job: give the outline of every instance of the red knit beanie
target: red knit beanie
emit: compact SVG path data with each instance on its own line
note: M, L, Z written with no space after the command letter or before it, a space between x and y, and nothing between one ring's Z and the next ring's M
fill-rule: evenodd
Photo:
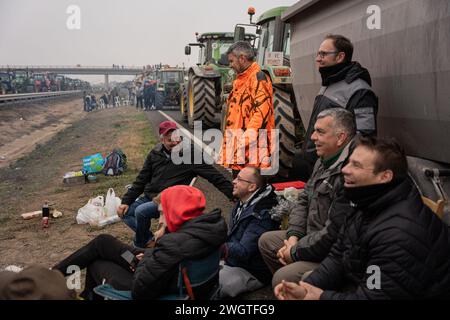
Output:
M202 214L205 208L206 201L203 193L198 189L194 187L183 185L178 185L165 189L161 194L161 203L168 230L171 232L177 231L183 224L185 222Z

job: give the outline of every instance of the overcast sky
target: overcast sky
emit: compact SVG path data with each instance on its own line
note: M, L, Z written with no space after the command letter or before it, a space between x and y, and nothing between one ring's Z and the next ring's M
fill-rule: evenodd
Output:
M0 0L0 65L69 65L96 66L129 65L140 66L159 63L174 65L190 65L196 62L196 51L190 56L184 56L184 46L189 42L195 42L195 32L223 31L232 32L236 23L248 21L247 8L252 5L257 10L254 20L267 10L279 6L292 6L297 0L173 0L13 0ZM74 16L65 12L71 4L80 7L80 29L68 30L67 23ZM94 82L103 81L103 76L76 76ZM124 80L127 78L114 76L110 80Z

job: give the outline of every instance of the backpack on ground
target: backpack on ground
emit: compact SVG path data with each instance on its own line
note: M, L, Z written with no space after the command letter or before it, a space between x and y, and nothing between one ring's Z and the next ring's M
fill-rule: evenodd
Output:
M121 149L117 148L116 148L105 158L105 162L102 171L105 175L109 175L113 176L122 174L126 169L127 167L127 158L126 156Z

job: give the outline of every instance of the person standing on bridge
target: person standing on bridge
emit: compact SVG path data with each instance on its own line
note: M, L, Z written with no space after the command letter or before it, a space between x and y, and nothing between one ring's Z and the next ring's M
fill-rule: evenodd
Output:
M306 133L301 155L297 160L296 166L300 167L302 172L303 180L307 180L310 176L316 161L318 157L314 143L311 138L317 118L317 115L322 111L329 108L341 107L347 109L355 114L357 132L363 135L376 135L377 129L377 124L376 120L378 108L378 99L371 87L371 78L368 70L362 67L358 62L352 61L353 49L353 44L345 37L341 35L327 35L317 51L315 62L322 79L322 86L315 100L312 113Z
M271 80L261 69L259 65L255 61L255 51L249 43L244 41L239 41L230 46L227 52L230 67L236 72L237 76L227 100L227 113L224 128L224 135L222 145L222 152L219 162L224 166L233 169L233 178L235 178L241 169L248 164L260 167L267 167L271 165L268 160L271 154L270 141L267 141L267 156L263 159L257 156L256 163L251 162L249 156L249 150L256 150L258 139L261 133L260 129L266 130L268 140L272 131L275 127L273 101L273 93ZM245 137L251 137L246 140ZM260 143L257 147L261 147Z

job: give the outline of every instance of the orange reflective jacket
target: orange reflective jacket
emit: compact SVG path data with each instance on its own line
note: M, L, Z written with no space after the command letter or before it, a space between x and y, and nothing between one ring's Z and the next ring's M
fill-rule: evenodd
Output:
M260 154L255 158L251 152L249 157L250 146L265 146L266 150L266 155L270 158L270 138L271 130L275 128L272 84L269 77L264 73L256 62L253 62L244 73L239 74L233 84L232 92L229 94L227 102L228 110L222 146L222 152L218 162L224 166L236 170L241 170L247 164L255 165L259 167L268 167L268 165L261 163L265 157ZM260 129L266 129L268 139L263 139L264 134L261 135ZM244 140L242 134L250 138ZM242 150L245 145L245 155Z

